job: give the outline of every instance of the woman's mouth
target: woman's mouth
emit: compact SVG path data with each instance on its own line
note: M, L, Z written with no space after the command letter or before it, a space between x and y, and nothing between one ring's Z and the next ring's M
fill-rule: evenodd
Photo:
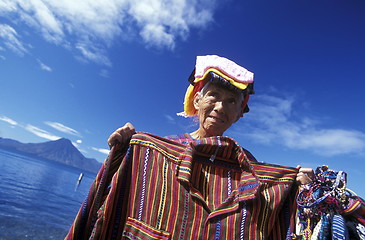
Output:
M221 118L213 116L209 116L209 118L210 118L214 121L220 123L224 123L224 119L223 121Z

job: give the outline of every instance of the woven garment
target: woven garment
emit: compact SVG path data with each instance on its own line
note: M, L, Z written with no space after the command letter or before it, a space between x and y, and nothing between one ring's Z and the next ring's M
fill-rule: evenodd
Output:
M250 161L240 146L232 139L225 137L215 137L192 141L185 145L163 138L147 134L135 134L131 140L129 150L114 149L106 161L90 191L88 198L82 206L66 239L258 239L286 239L293 231L295 213L294 208L296 189L294 183L297 172L295 168L267 164Z

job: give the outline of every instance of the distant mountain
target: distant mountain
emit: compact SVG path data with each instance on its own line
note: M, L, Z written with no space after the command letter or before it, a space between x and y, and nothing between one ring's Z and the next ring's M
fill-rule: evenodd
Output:
M92 158L87 158L74 146L70 140L63 138L57 140L40 143L22 143L16 140L1 138L0 136L0 148L6 148L4 149L14 150L32 155L61 163L95 173L100 169L101 163L96 160Z

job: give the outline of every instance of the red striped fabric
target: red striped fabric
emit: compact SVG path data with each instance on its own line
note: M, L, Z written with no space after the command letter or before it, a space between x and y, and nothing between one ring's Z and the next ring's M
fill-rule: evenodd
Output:
M81 208L66 239L261 239L286 239L293 231L294 200L296 189L294 182L297 170L293 168L255 162L249 159L246 153L233 139L226 137L215 137L191 141L185 145L163 138L147 134L135 134L132 139L128 150L114 149L103 167L91 189L87 200Z

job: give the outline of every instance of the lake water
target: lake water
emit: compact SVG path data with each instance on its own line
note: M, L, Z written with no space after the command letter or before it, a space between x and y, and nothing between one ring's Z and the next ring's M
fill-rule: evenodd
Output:
M63 239L67 233L82 203L86 197L92 182L95 178L95 174L84 172L84 176L77 189L76 186L81 170L54 162L36 158L0 149L0 240L47 239Z

